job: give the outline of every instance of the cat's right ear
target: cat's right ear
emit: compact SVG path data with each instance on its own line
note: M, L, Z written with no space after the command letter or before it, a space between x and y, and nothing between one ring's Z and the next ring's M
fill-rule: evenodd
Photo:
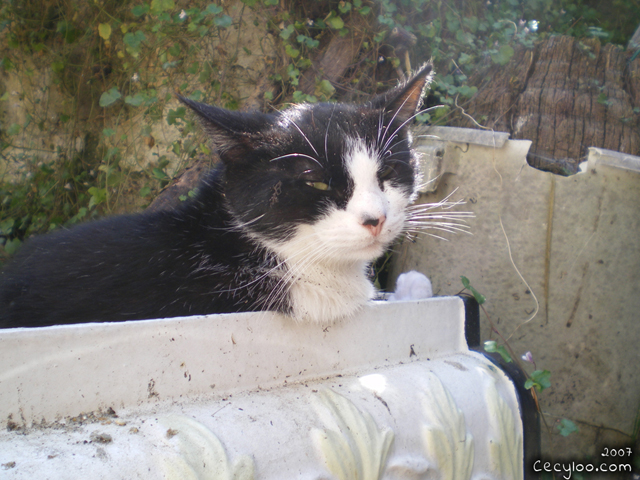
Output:
M407 123L418 113L423 101L423 97L433 77L433 69L432 65L429 61L420 68L405 82L383 94L376 97L370 102L373 108L382 108L387 116L398 120L403 123Z
M254 149L261 143L265 129L273 122L272 116L257 112L243 112L233 111L197 102L182 96L178 96L179 100L196 113L204 129L208 134L216 151L224 162L244 158L246 153Z

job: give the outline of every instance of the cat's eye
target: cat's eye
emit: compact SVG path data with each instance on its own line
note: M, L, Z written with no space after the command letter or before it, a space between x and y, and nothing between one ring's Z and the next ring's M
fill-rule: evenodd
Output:
M330 185L326 183L322 182L316 182L306 181L308 182L304 182L309 186L312 187L318 190L325 191L330 191L331 189Z
M395 171L393 167L389 165L385 165L379 173L379 177L381 180L385 180L389 178Z

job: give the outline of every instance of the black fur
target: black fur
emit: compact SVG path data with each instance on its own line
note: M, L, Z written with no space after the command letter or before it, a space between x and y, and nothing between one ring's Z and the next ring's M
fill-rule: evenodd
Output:
M255 244L231 229L231 217L220 207L222 200L220 171L210 173L196 200L174 211L162 211L145 214L116 216L32 239L1 274L0 302L3 308L0 317L3 327L34 326L97 321L112 321L211 313L243 311L253 309L250 282L256 278L256 263L263 268L271 262ZM263 282L262 288L268 288L269 276Z
M402 126L416 111L430 67L427 66L407 84L399 87L363 106L344 104L303 105L274 114L232 112L182 99L200 117L223 163L207 175L194 199L173 210L111 217L29 240L0 275L0 328L27 327L100 321L116 321L256 310L274 307L264 300L274 291L282 272L281 261L259 239L284 243L298 224L317 221L331 202L344 209L350 197L352 185L342 160L345 149L345 138L361 138L381 152L387 168L380 172L411 193L414 176L406 129ZM381 125L398 134L386 147L379 134ZM323 182L332 187L326 191L310 187L307 182ZM286 313L289 307L285 297L276 307Z

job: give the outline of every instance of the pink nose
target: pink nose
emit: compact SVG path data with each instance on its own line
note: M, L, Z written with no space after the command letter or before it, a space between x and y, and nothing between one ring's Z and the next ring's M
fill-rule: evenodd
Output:
M381 232L386 218L383 214L378 218L369 218L365 220L362 224L365 228L367 228L374 237L379 235Z

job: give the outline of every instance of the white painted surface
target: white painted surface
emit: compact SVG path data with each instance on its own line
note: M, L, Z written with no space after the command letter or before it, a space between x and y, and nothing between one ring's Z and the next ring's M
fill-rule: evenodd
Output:
M419 302L374 303L353 320L329 327L295 324L276 314L259 313L0 331L0 416L18 430L0 432L0 477L12 479L256 478L265 479L429 478L454 470L456 480L464 480L469 474L498 479L505 471L504 455L522 472L522 434L516 397L508 379L482 356L468 351L464 338L464 308L459 298L441 297ZM117 418L103 414L109 407L116 411ZM443 456L442 446L450 446L450 453ZM77 422L86 411L87 422Z

